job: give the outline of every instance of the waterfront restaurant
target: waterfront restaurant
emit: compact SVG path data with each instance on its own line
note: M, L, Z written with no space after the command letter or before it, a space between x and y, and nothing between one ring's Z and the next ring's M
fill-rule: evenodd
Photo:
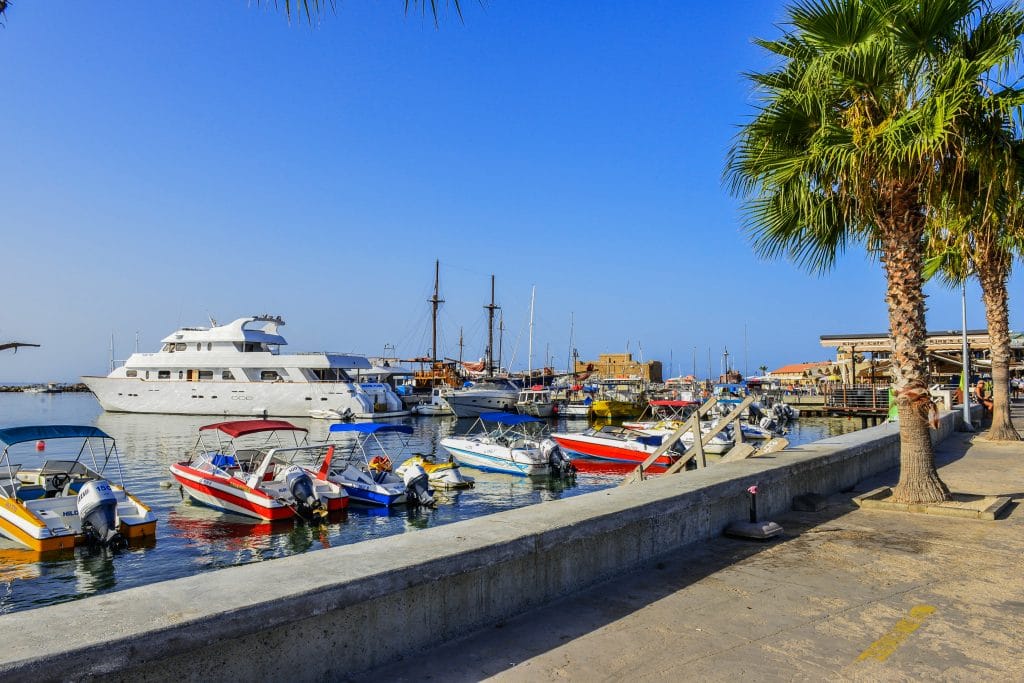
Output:
M871 383L891 380L890 365L892 338L886 333L869 334L821 335L820 342L824 348L836 348L838 366L842 383L847 384ZM961 371L963 335L962 331L935 331L927 333L926 346L931 374L935 380L947 383L957 383ZM991 374L990 344L988 330L969 330L967 334L970 360L973 374ZM1011 374L1018 375L1024 373L1024 333L1011 333Z

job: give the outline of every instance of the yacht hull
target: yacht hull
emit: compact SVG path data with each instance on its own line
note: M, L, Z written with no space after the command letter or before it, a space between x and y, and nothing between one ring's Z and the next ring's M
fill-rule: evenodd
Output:
M477 417L484 413L497 412L507 412L514 411L516 400L516 394L508 392L487 390L483 391L470 390L456 391L445 397L455 416L462 418L469 417Z
M348 411L354 418L371 419L381 416L366 395L358 393L351 382L243 382L156 380L88 376L81 378L106 411L136 413L248 416L308 417L311 410L335 410L342 414Z

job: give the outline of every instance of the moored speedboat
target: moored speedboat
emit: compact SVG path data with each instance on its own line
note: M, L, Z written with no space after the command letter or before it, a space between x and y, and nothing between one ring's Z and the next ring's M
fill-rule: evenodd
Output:
M431 391L430 400L416 405L412 410L413 414L428 416L450 416L455 414L447 401L447 397L453 390L447 387L434 387Z
M309 418L336 421L340 421L352 419L352 414L350 410L341 411L330 409L315 409L309 411Z
M410 435L414 430L406 425L394 424L358 423L331 425L330 431L332 435L350 435L355 438L350 443L332 442L319 471L329 480L343 486L353 501L367 504L389 506L410 502L430 506L435 501L428 485L428 476L423 468L411 465L404 470L401 476L392 471L392 458L379 436L386 433ZM407 442L394 452L402 453Z
M465 435L441 439L440 445L448 451L458 463L482 470L525 476L570 473L568 459L562 457L557 447L536 428L543 426L544 421L536 417L506 413L488 413L481 415Z
M305 439L306 430L285 421L273 420L242 420L201 426L199 439L189 459L169 466L173 476L192 500L217 509L263 520L302 519L308 521L320 521L330 513L347 508L348 497L344 489L311 469L317 457L327 446L306 444ZM284 434L292 437L285 442ZM239 440L256 436L260 438Z
M731 432L730 426L717 433L703 446L703 450L708 453L717 454L725 454L736 444ZM647 434L667 437L685 425L687 421L664 420L641 427L628 427ZM684 433L680 439L686 448L692 447L694 440L692 430ZM701 428L702 437L714 428L716 421L701 421Z
M588 418L591 411L592 400L588 398L581 401L577 400L570 400L557 404L557 412L560 417L572 419Z
M570 453L594 458L633 463L641 463L656 451L662 443L663 436L646 434L640 431L612 425L607 425L600 428L590 428L580 433L552 433L551 438L555 440L562 449ZM663 465L670 465L678 459L679 454L670 450L659 456L654 464Z
M554 404L550 390L533 387L532 389L525 389L519 392L516 402L516 409L521 414L544 418L551 417L554 413Z
M45 552L73 547L82 542L118 547L136 539L155 536L156 518L148 507L124 489L119 460L114 439L94 426L48 425L0 429L0 443L4 444L0 462L0 533L32 550ZM22 463L30 458L40 460L39 452L46 448L46 441L56 441L60 444L73 444L76 448L66 451L67 457L43 459L38 467L25 467ZM11 447L35 441L36 453L26 448L15 449L19 464L12 463ZM92 467L81 461L87 453ZM118 484L109 480L116 475Z
M438 460L433 455L417 454L402 462L395 471L399 476L404 476L406 470L415 466L419 466L425 471L432 486L443 489L457 489L474 487L475 479L462 473L461 469L451 456L446 460Z
M478 417L485 413L508 412L514 410L519 388L506 379L492 378L477 382L469 387L453 390L444 398L456 416L461 418L470 417Z

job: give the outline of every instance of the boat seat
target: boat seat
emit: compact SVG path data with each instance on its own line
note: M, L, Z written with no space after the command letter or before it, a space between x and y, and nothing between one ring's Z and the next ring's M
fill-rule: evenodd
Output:
M28 485L30 486L22 485L16 491L17 498L23 501L30 501L44 498L46 494L46 490L44 486Z

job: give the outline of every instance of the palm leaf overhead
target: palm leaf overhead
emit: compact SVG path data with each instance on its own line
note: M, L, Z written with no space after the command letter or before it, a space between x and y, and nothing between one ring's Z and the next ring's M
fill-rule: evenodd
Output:
M929 407L923 287L923 253L931 201L943 184L964 174L965 118L977 115L978 82L1009 65L1017 54L1006 39L1014 22L1013 11L992 8L983 0L799 0L789 6L782 38L755 42L782 62L766 74L749 74L759 99L754 117L741 128L726 161L726 182L743 199L744 227L756 252L766 258L786 258L814 274L829 270L840 255L857 245L880 260L886 273L890 331L893 338L893 374L900 419L902 477L893 495L900 501L935 501L949 495L935 472L926 416Z

